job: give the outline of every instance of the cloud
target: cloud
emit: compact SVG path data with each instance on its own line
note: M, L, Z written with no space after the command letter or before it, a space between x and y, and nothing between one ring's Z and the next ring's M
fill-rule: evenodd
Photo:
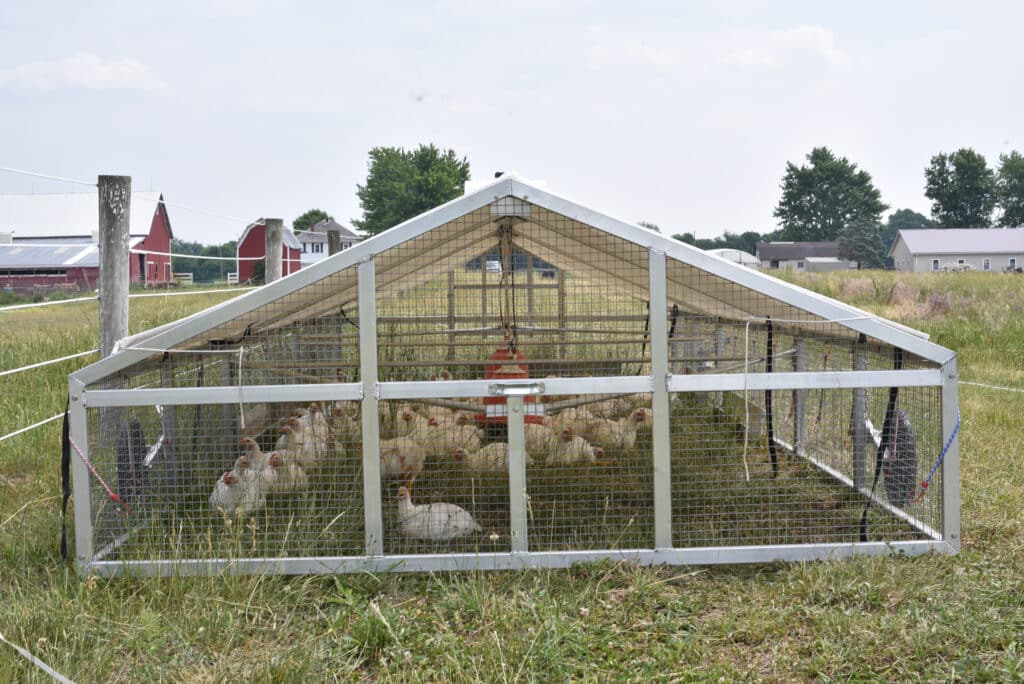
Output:
M728 49L724 56L724 63L734 66L764 68L781 68L800 62L810 60L836 66L845 62L848 56L836 44L832 30L819 26L800 25L790 29L775 31L745 31L737 32L727 38Z
M105 60L92 53L80 53L58 60L23 63L8 69L0 69L0 87L9 87L40 91L53 91L71 89L94 91L131 91L158 92L166 89L166 85L149 71L143 63L133 58L121 57Z

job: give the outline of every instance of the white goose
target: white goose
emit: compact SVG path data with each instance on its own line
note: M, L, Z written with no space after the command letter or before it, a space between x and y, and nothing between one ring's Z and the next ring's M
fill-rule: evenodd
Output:
M435 503L423 505L412 504L409 490L403 486L398 489L398 514L403 534L408 537L433 541L445 541L470 535L482 529L474 520L469 512L455 504L445 503Z

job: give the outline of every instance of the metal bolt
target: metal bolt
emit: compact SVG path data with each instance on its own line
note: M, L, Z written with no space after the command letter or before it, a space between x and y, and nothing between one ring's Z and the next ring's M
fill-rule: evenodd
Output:
M514 406L512 409L512 412L515 413L519 413L519 408L518 406Z

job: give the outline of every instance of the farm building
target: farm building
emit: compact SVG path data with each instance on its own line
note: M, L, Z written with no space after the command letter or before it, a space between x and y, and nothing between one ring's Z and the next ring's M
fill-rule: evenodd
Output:
M807 242L777 241L773 242L757 241L756 246L756 257L763 269L787 269L814 272L842 270L856 267L856 263L839 259L838 241Z
M339 244L340 250L349 249L364 238L356 234L344 226L336 222L332 217L315 223L309 230L295 233L295 237L301 245L301 262L304 267L321 260L329 256L328 243L328 232L337 232L340 236Z
M96 190L89 192L50 194L0 194L0 286L16 290L49 289L93 290L97 287L99 271L98 228L98 199ZM173 237L170 220L160 192L134 192L131 197L129 227L129 247L132 251L129 267L131 283L165 284L171 277L170 243Z
M512 177L503 178L275 282L179 321L123 339L113 354L69 378L76 554L80 569L101 573L330 572L558 567L595 559L629 559L639 563L701 564L832 558L855 554L955 552L959 549L959 471L956 355L912 330L548 193ZM512 264L525 254L556 266L556 277L527 282ZM502 269L465 267L490 252L500 255Z
M977 228L973 229L922 229L900 230L887 255L893 259L894 269L901 271L922 272L969 268L981 271L1013 271L1024 266L1024 228L998 228L988 229Z
M257 271L257 264L262 264L265 257L265 224L261 218L247 226L238 240L236 250L236 266L239 282L245 282L251 279ZM284 229L282 233L282 254L281 275L286 276L299 270L302 266L301 256L302 246L290 230Z
M740 249L732 248L719 248L708 250L708 253L739 264L752 268L760 268L760 262L755 255Z

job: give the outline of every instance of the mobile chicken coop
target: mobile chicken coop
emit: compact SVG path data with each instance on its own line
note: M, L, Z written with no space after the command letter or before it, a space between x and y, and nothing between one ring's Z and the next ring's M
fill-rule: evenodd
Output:
M282 572L287 573L552 567L608 557L644 563L697 564L833 558L854 554L956 552L960 546L956 356L923 334L542 191L515 178L505 177L276 282L171 324L122 340L114 354L69 377L76 555L80 569L102 573Z

